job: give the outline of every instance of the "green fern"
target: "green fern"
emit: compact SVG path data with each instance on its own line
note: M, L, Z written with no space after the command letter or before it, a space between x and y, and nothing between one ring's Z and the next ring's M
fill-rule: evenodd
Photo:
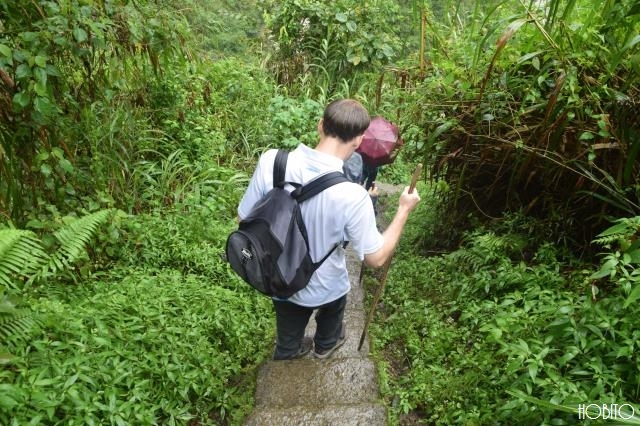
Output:
M47 263L49 256L45 253L41 244L36 235L32 232L24 230L10 229L0 229L0 283L6 288L15 290L20 288L20 278L28 277Z
M467 234L467 242L464 247L450 254L450 256L458 265L465 265L471 270L478 270L487 267L491 267L503 260L508 259L516 253L519 253L526 245L526 241L524 237L514 234L497 235L493 232L480 230L472 233Z
M99 227L107 221L114 210L108 208L71 221L53 234L59 244L57 249L51 254L46 253L41 242L33 232L24 230L8 229L0 229L0 283L5 288L16 290L20 289L20 279L28 278L28 281L33 281L69 268L76 261L81 257L86 255L86 245L96 233Z
M0 364L9 361L12 356L9 352L16 343L26 340L41 326L36 314L27 309L18 308L15 302L5 295L5 290L22 290L21 282L31 282L69 268L71 264L86 254L86 245L96 233L99 227L107 221L114 210L102 210L95 213L73 220L54 233L59 245L55 252L50 255L46 253L41 242L33 232L24 230L8 229L0 229L0 298Z
M626 241L636 241L637 236L640 231L640 216L618 219L614 221L614 225L608 228L597 236L597 238L593 240L594 243L605 247L609 247L614 243L624 243Z
M73 263L86 254L86 245L96 233L99 227L106 222L113 212L113 210L101 210L91 214L74 220L54 233L54 235L60 244L56 251L50 256L48 264L45 269L40 273L43 275L49 273L54 274L62 270L70 268Z
M37 318L33 312L27 309L19 309L7 296L3 296L0 292L0 347L9 348L15 343L26 340L33 332L38 330L41 325L41 321Z
M42 323L37 314L27 309L18 308L13 301L0 290L0 365L10 363L13 356L11 351L27 340L41 329Z

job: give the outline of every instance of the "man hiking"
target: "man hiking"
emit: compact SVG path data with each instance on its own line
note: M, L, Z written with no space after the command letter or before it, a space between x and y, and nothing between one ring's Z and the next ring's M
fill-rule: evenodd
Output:
M372 202L367 190L360 185L350 182L343 182L330 187L301 204L302 217L308 232L311 257L316 261L327 253L339 242L348 241L361 260L371 267L381 267L392 255L410 213L421 199L416 190L409 194L407 186L400 197L397 212L388 227L382 234L378 231ZM273 359L283 360L301 357L313 349L312 355L321 359L329 357L347 339L343 317L350 285L346 264L345 249L341 245L326 260L313 275L307 286L286 299L273 297L273 305L276 316L277 336ZM369 113L357 100L341 99L332 102L325 108L323 117L318 124L319 141L314 149L302 144L289 154L284 181L304 185L318 176L335 171L342 171L344 161L348 159L360 144L370 121ZM262 154L238 209L240 219L246 218L254 205L273 188L273 169L277 150L271 149ZM314 310L317 327L313 340L303 341L305 329ZM293 186L287 185L291 191Z

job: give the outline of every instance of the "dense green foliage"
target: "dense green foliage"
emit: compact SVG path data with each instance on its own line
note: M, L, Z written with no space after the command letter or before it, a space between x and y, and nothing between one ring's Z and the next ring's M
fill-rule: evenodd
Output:
M361 1L345 0L336 1L328 8L325 2L309 0L304 1L289 0L270 2L264 6L267 18L266 25L274 34L275 54L270 62L275 70L279 82L293 86L298 85L326 93L334 92L343 79L352 82L358 72L378 69L396 57L401 44L398 36L402 19L398 5L392 2Z
M392 405L394 420L418 417L436 424L554 424L574 424L579 403L634 403L638 401L640 366L637 361L639 333L634 323L640 312L636 302L639 294L635 269L638 265L637 244L629 245L629 237L637 233L637 221L625 222L605 234L607 242L619 242L628 249L612 253L610 258L627 258L618 262L605 261L603 272L593 275L564 251L546 242L529 236L530 220L515 215L489 228L479 228L467 234L460 248L445 255L426 258L416 258L413 241L419 238L425 224L417 219L408 227L406 238L393 263L384 303L374 330L376 350L383 363L383 392ZM616 287L592 283L590 279L607 275L619 277ZM418 213L423 220L433 221L433 215L423 208ZM526 395L551 403L546 406L521 397ZM568 414L559 409L559 405L570 408Z
M0 424L181 424L236 424L251 404L254 368L272 349L262 343L273 334L267 299L259 298L234 276L221 256L224 237L232 227L240 190L248 178L239 165L251 163L256 147L270 136L270 128L262 129L260 116L269 106L274 87L262 69L227 55L238 52L237 42L245 46L249 36L242 28L249 22L256 28L256 14L238 14L237 4L227 4L213 16L209 6L195 2L158 5L145 2L4 2L0 8L0 210L3 221L0 231L0 353ZM216 31L204 41L198 31ZM215 49L204 56L200 48Z
M230 28L229 36L245 41L231 28L254 19L249 14L242 20L222 20L235 12L232 8L216 18L208 18L209 10L196 2L188 2L190 7L170 2L158 10L155 3L140 2L135 4L124 1L55 3L43 0L19 7L11 2L2 4L0 36L0 112L0 141L3 153L0 157L0 216L24 227L36 206L52 206L62 211L116 206L126 211L138 211L146 201L140 195L150 176L146 169L176 156L179 149L191 162L205 158L208 163L198 164L192 174L208 173L212 157L233 164L236 155L250 156L246 140L261 139L259 113L265 110L268 97L254 95L274 90L264 72L253 69L240 59L213 59L198 50L203 45L196 31L206 28L212 31L225 26ZM210 43L230 44L212 36ZM190 177L179 176L188 182Z
M412 219L392 267L386 294L371 333L393 424L574 424L577 403L637 403L640 375L637 322L639 298L638 190L640 41L638 0L594 1L338 1L294 0L261 2L36 0L2 2L0 11L0 424L239 424L251 405L255 367L269 355L273 329L268 301L251 292L230 270L221 256L225 236L234 225L235 209L257 155L267 148L313 144L323 104L336 97L357 97L371 112L398 122L406 144L395 163L380 170L382 181L404 182L418 160L430 170L420 189L426 199Z
M44 323L43 334L30 340L30 352L17 352L12 360L12 369L3 371L2 408L0 418L3 424L23 424L26 419L35 424L183 424L190 420L222 422L230 410L233 417L227 421L236 422L237 410L247 406L252 386L251 366L264 356L263 336L271 328L266 304L250 303L255 295L218 286L213 275L185 274L169 269L152 271L130 267L120 277L113 275L95 281L93 286L55 297L60 289L44 287L47 297L33 301L32 306Z
M413 151L432 167L432 173L443 177L454 190L448 194L452 222L462 228L469 211L497 217L505 210L523 210L529 215L538 217L553 227L554 238L588 253L590 240L607 225L606 216L638 215L638 157L640 134L638 118L640 67L640 18L637 0L621 1L476 2L468 7L462 7L437 19L436 11L425 11L433 39L425 78L414 79L417 86L407 104L407 122L424 130Z
M187 211L184 204L180 210L164 209L161 219L156 213L124 218L115 229L122 236L116 241L105 240L102 245L94 243L95 250L102 247L115 267L103 270L88 269L81 272L81 283L75 286L60 273L56 277L33 275L35 282L22 299L4 298L0 325L3 348L3 363L11 367L1 370L3 384L0 388L0 421L4 424L42 423L89 424L183 424L189 420L218 423L236 423L250 402L253 386L253 368L271 348L263 344L265 337L273 334L268 300L253 292L233 275L221 256L224 237L234 225L232 221L210 222L214 211L200 207ZM60 234L74 236L61 244L66 254L81 234L76 227L66 226ZM24 266L0 275L5 280L14 281L17 271L27 275L33 269L32 255ZM2 256L0 260L4 266L8 257ZM17 242L11 252L19 252ZM7 230L2 232L19 233L24 231ZM78 221L88 222L94 215ZM3 242L15 240L3 237Z

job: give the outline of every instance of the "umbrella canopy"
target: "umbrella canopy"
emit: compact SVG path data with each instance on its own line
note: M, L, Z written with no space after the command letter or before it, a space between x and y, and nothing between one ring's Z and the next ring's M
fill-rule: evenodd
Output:
M364 163L370 166L379 166L392 163L395 159L396 154L394 151L401 146L403 142L399 135L398 127L384 118L377 116L371 120L370 124L364 134L362 142L356 151L361 154Z

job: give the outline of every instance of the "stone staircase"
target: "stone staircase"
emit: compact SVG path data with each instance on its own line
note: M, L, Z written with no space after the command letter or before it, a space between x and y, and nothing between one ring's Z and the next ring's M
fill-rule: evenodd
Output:
M363 306L363 290L359 284L361 264L353 252L347 249L347 261L352 288L349 294L345 317L347 337L345 344L326 360L318 360L309 355L301 359L286 361L267 361L261 366L258 376L254 410L245 421L245 426L300 426L382 426L387 424L387 414L385 405L379 399L377 375L374 363L369 357L368 337L359 352L357 348L367 314ZM312 336L315 330L315 322L312 315L305 334Z

